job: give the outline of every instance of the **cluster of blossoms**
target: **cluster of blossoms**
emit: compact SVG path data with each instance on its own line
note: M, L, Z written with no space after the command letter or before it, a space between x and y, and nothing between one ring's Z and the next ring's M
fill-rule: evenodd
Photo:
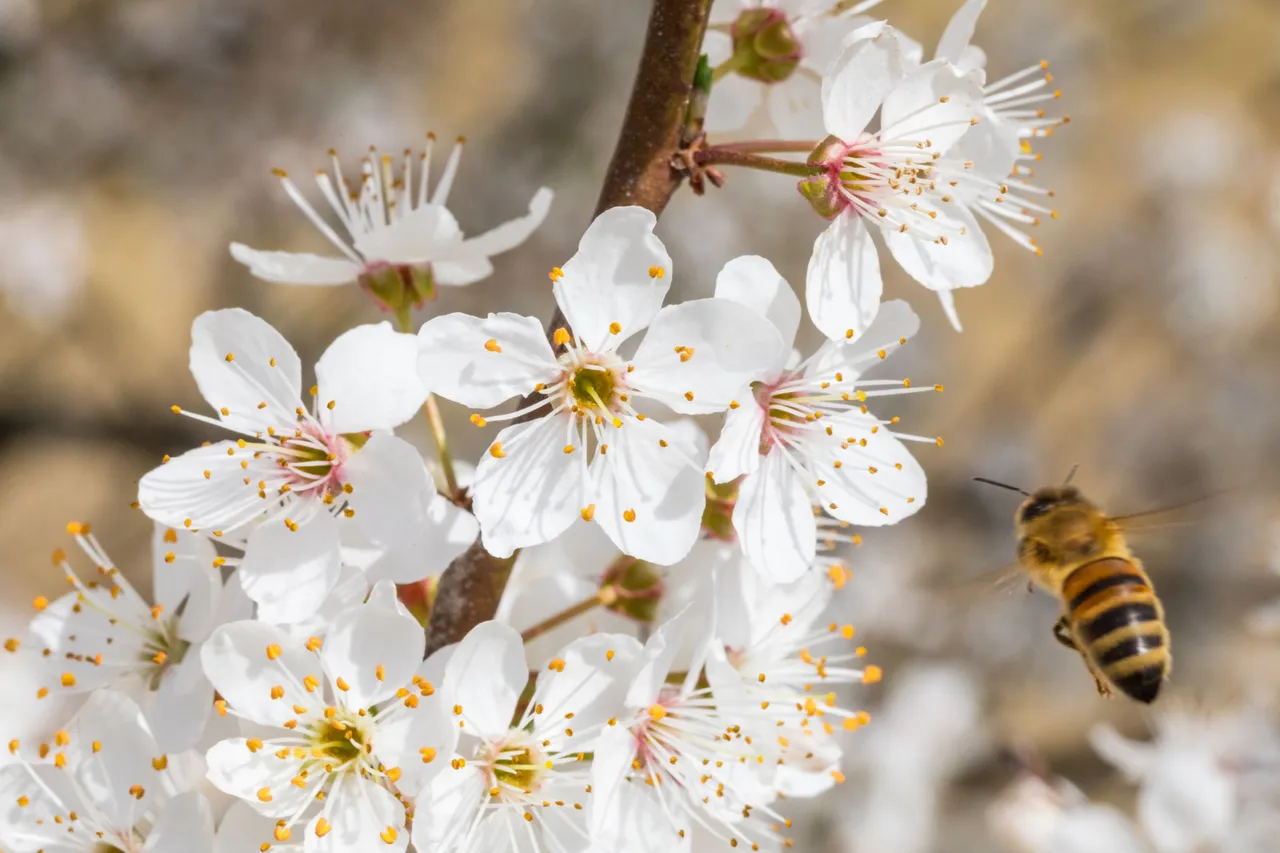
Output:
M846 2L825 8L745 7L710 32L731 37L731 54L714 71L730 102L748 84L759 102L820 103L821 139L690 145L691 170L733 161L801 175L800 192L831 223L817 240L804 284L809 316L827 340L808 354L795 350L802 300L766 258L743 255L723 266L711 297L665 305L676 269L645 207L603 210L565 263L549 272L560 324L508 313L434 315L414 334L410 313L435 298L438 285L466 285L489 276L492 256L520 245L548 214L551 191L537 191L525 215L468 238L446 206L460 163L460 144L432 187L430 144L419 165L371 152L354 184L335 166L316 181L345 238L282 172L283 187L342 257L230 248L261 279L317 286L356 282L397 320L358 326L337 337L315 364L309 389L296 351L268 322L238 308L204 313L193 324L189 367L209 411L174 410L228 436L165 460L140 480L137 504L155 524L151 594L134 589L84 522L67 528L88 561L58 551L53 562L72 588L58 599L38 598L29 637L7 641L10 652L41 656L51 679L39 695L82 695L83 705L49 743L10 743L0 847L22 851L330 851L613 850L688 849L700 838L758 850L788 843L782 799L815 796L840 781L841 735L868 723L844 688L880 680L848 626L823 615L847 576L840 549L860 539L854 529L898 523L925 505L926 477L908 444L935 443L870 410L884 396L942 389L867 373L917 333L920 321L904 301L882 302L877 242L954 313L950 292L986 281L992 261L979 218L1031 246L1022 229L1044 211L1028 183L1029 141L1055 124L1031 105L1048 96L1039 66L986 86L982 52L968 44L982 1L962 7L930 62L915 43ZM452 644L428 643L435 577L477 547L515 564L498 611ZM471 423L495 432L474 470L454 465L443 440L437 397L472 408ZM424 409L440 444L437 471L395 431ZM686 417L724 414L715 444ZM757 156L768 150L809 153L803 164Z

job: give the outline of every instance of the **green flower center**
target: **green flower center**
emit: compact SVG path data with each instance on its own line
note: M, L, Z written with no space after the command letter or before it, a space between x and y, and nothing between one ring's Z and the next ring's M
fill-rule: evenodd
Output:
M361 739L362 731L353 721L340 720L336 718L327 718L314 724L310 745L313 755L322 755L336 764L344 764L354 761L362 756L367 751Z
M612 370L591 366L582 366L575 371L570 381L571 392L576 402L583 408L597 410L610 410L610 405L613 399L617 383Z

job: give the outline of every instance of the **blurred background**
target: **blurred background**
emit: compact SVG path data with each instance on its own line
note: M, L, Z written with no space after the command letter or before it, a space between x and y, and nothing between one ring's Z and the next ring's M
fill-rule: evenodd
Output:
M862 695L876 722L848 741L849 784L803 810L798 849L863 853L960 853L1018 848L996 839L986 811L1029 762L1068 778L1091 798L1131 810L1135 790L1089 746L1089 730L1103 720L1138 740L1150 736L1152 715L1124 700L1101 701L1079 660L1050 637L1057 606L1045 596L994 590L991 573L1012 562L1014 494L970 482L977 474L1028 487L1057 482L1078 462L1077 484L1111 513L1131 513L1231 489L1190 513L1195 522L1134 538L1167 607L1178 662L1163 705L1205 710L1265 707L1280 684L1280 642L1257 635L1257 608L1280 597L1280 282L1280 2L1267 0L992 0L976 32L993 78L1048 58L1072 123L1040 143L1039 184L1056 188L1060 219L1040 227L1041 258L994 234L996 273L988 285L957 296L965 333L953 333L932 297L886 261L888 296L908 298L924 320L921 334L887 366L887 374L947 385L945 394L888 400L876 413L901 416L909 430L947 439L918 451L931 477L928 507L902 526L867 532L841 600L887 677ZM420 146L426 131L469 139L450 207L469 233L519 214L541 184L558 193L549 221L527 245L497 259L495 276L468 289L448 290L422 314L501 309L549 317L548 268L569 258L594 206L638 58L649 3L572 0L401 3L388 0L0 0L0 572L6 587L3 631L18 632L32 595L62 591L47 554L66 543L65 522L88 519L122 569L146 584L149 523L129 507L138 478L162 456L215 436L168 406L203 407L185 366L191 320L204 309L241 305L277 325L309 365L339 331L380 317L356 287L307 289L259 283L227 255L228 241L314 252L327 248L268 173L275 166L305 177L336 146L351 169L370 143L390 151ZM731 173L729 186L702 199L681 191L658 227L675 260L674 299L710 294L717 269L735 254L763 253L799 288L819 222L782 177ZM957 4L939 0L887 0L876 13L931 46ZM474 458L487 440L456 406L445 409L462 456ZM5 674L5 698L28 696L24 674ZM407 430L430 447L420 422Z

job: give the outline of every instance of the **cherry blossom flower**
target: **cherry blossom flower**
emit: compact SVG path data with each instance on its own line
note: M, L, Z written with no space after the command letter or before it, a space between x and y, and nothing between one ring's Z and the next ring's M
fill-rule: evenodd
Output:
M716 297L743 303L771 321L787 344L766 373L728 412L723 430L708 459L708 470L718 484L743 476L733 513L733 526L747 558L775 583L794 580L811 567L816 555L818 524L812 508L815 502L836 519L860 525L876 526L895 523L919 510L927 496L925 473L899 439L936 441L893 431L893 421L878 420L865 405L869 398L936 388L912 388L908 380L864 380L863 373L907 341L918 330L918 319L903 301L884 303L874 324L850 342L829 340L805 361L787 356L800 320L800 305L789 285L766 259L746 255L727 263L717 280Z
M209 779L221 790L247 802L262 815L275 819L274 839L287 842L299 823L305 822L304 849L310 852L372 849L404 850L408 843L405 802L419 793L445 762L436 757L452 754L457 730L448 723L433 684L422 674L434 661L423 662L424 630L395 599L392 584L378 584L366 603L336 616L324 637L301 642L281 630L260 622L237 622L218 629L204 647L202 657L207 675L225 701L224 710L263 728L261 736L222 740L208 751Z
M584 802L590 776L584 755L593 751L600 729L622 709L621 701L640 646L631 636L598 634L573 641L539 673L532 695L524 697L529 671L520 634L498 622L486 622L471 630L444 665L444 692L464 737L450 768L439 773L414 816L414 845L421 850L482 851L505 845L508 838L527 837L534 850L577 849L587 837Z
M107 850L122 853L203 853L211 852L214 829L210 805L199 792L182 790L168 769L170 757L162 751L149 731L138 706L125 695L110 689L95 691L67 727L56 734L49 750L53 760L25 760L16 741L9 746L19 759L0 769L0 846L16 853L102 853Z
M822 126L820 95L822 76L837 57L845 37L872 20L861 14L878 5L882 0L774 0L718 0L713 4L704 49L715 70L715 82L706 117L707 130L717 132L750 128L764 136L809 137L821 134Z
M300 360L288 342L266 322L238 308L204 313L194 321L190 365L200 391L219 416L215 418L173 408L184 415L237 432L240 438L212 443L171 459L144 476L139 486L139 504L152 519L179 529L198 529L245 546L237 571L243 589L258 605L270 608L272 622L296 621L315 611L336 581L340 570L344 520L351 518L365 540L387 549L411 547L425 538L446 554L461 552L453 531L455 515L433 489L419 453L410 444L385 432L411 418L426 396L415 369L416 339L393 331L388 323L359 326L338 337L317 362L310 409L303 404Z
M936 175L953 187L956 203L1029 250L1042 253L1028 229L1038 225L1043 217L1057 218L1057 213L1043 202L1054 193L1032 184L1033 165L1040 157L1030 149L1029 139L1046 136L1069 119L1048 116L1042 105L1061 96L1060 90L1048 89L1053 80L1046 61L1038 62L983 87L981 100L974 105L979 122L953 145L933 167ZM971 42L976 22L987 0L967 0L952 17L935 51L935 60L949 63L954 69L985 84L986 54ZM938 291L943 307L956 330L961 329L951 288Z
M36 598L37 614L30 626L31 641L56 678L55 692L82 693L105 687L126 691L142 702L148 725L163 750L176 752L193 747L202 734L213 705L213 688L205 677L199 659L200 646L218 624L251 615L251 605L234 584L223 585L214 548L204 537L157 526L152 542L154 605L143 598L113 563L87 525L73 522L67 528L95 568L96 574L82 579L62 550L54 553L54 564L74 589L49 603L44 597ZM50 695L46 687L39 696Z
M480 318L456 313L429 320L421 329L420 369L425 383L440 395L473 408L490 408L514 396L537 392L539 401L508 415L471 417L477 425L549 411L545 416L504 428L489 447L477 469L472 493L485 547L497 557L556 537L578 518L596 521L623 552L660 565L670 565L686 555L697 535L705 500L701 462L695 448L676 431L635 409L639 401L655 401L683 414L713 413L730 407L735 392L776 359L782 344L774 327L749 309L726 299L701 299L662 308L670 282L671 259L653 231L656 216L641 207L619 207L601 213L584 234L575 257L552 272L556 300L574 331L556 330L557 357L536 319L505 313ZM647 329L632 357L622 357L619 347Z
M286 192L313 224L344 256L339 258L300 253L255 250L237 242L231 245L231 254L261 279L292 284L335 285L357 282L392 310L418 305L435 296L435 285L456 286L471 284L493 273L489 258L518 246L544 221L554 195L548 188L539 189L530 202L527 214L467 239L446 204L459 167L464 140L457 142L433 190L429 193L429 165L436 137L429 135L426 150L419 156L420 168L415 178L412 153L406 149L400 174L394 174L392 157L373 151L364 159L358 188L353 188L343 176L335 153L331 152L334 177L318 170L315 181L349 238L342 236L320 216L285 172L276 171Z
M770 584L741 561L718 568L716 582L716 638L706 665L706 676L725 715L743 718L742 731L767 757L760 769L762 778L785 796L815 796L843 779L839 764L842 753L835 736L838 731L854 731L869 721L869 715L840 707L832 691L839 685L878 682L882 675L879 666L853 666L867 651L853 644L854 627L833 622L820 622L831 600L832 584L824 574L811 572L792 584Z
M874 235L878 235L900 266L921 284L935 291L980 285L990 277L993 263L991 249L968 207L955 203L963 177L941 176L936 163L977 123L981 91L975 79L940 59L908 70L900 42L891 27L877 22L856 30L824 79L822 97L825 126L829 136L810 157L810 162L826 167L824 174L801 181L801 191L831 223L816 240L807 275L807 304L812 321L831 339L848 339L865 331L876 316L883 288ZM881 128L872 134L865 129L878 111Z
M700 825L724 842L752 845L780 839L778 829L788 822L769 806L777 794L755 769L768 763L767 755L743 730L754 715L772 724L774 713L757 705L747 708L735 705L732 714L724 713L712 693L712 687L698 685L714 631L714 618L703 621L707 629L695 639L693 661L683 677L671 671L673 662L692 629L689 609L654 632L638 657L624 701L625 710L605 726L596 745L591 774L592 799L590 822L591 836L600 849L616 849L630 826L653 824L661 814L665 832L684 836Z

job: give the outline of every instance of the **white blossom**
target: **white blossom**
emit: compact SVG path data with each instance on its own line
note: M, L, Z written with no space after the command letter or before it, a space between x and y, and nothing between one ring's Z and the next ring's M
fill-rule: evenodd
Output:
M104 849L124 853L210 853L213 839L213 817L208 803L200 793L183 789L168 768L171 758L162 751L149 731L138 706L124 694L105 689L94 692L66 728L55 733L48 760L22 758L0 768L0 845L14 853L103 853ZM10 743L11 752L21 749L16 743Z
M862 13L878 5L882 0L775 0L716 0L712 7L704 49L717 74L706 117L706 128L718 137L725 131L749 130L763 136L803 138L822 134L820 93L822 76L837 56L847 35L872 21Z
M800 305L790 287L766 259L747 255L728 263L717 278L716 297L738 301L773 322L786 345L764 376L729 410L721 436L711 451L707 469L719 484L742 476L732 521L745 555L765 576L776 582L792 582L811 567L816 556L818 529L813 504L840 521L873 526L895 523L921 509L927 496L925 473L899 439L922 440L920 436L898 433L890 427L898 420L884 421L868 412L868 398L936 387L911 388L908 380L865 380L862 373L907 341L918 330L918 319L905 303L894 300L883 305L873 325L851 341L829 341L803 362L790 350L800 319Z
M300 359L286 340L269 324L240 309L204 313L194 322L190 366L201 393L219 415L215 418L173 408L184 415L237 432L240 438L212 443L168 460L142 478L138 498L143 511L161 523L180 529L201 530L245 548L237 570L242 589L277 622L295 621L313 613L336 583L341 569L343 539L372 543L381 555L423 548L431 558L418 563L422 576L441 569L466 546L466 522L456 521L457 511L436 493L416 448L388 432L412 417L426 396L415 368L416 339L393 331L388 323L358 326L337 338L316 363L317 384L309 390L310 408L303 403ZM403 570L387 569L389 579L408 581ZM344 530L348 518L357 529Z
M539 189L530 202L527 214L473 237L465 238L456 220L446 206L459 166L464 141L459 139L433 189L429 193L429 167L435 139L432 134L423 153L416 158L406 149L399 175L393 173L393 157L372 151L363 161L359 185L353 188L346 180L333 151L333 178L319 170L315 181L348 237L344 238L320 216L288 176L277 170L285 191L323 235L342 253L343 257L325 257L312 254L254 250L238 242L231 245L231 254L261 279L294 284L333 285L357 282L394 308L434 298L434 285L459 286L473 283L493 273L489 258L518 246L544 221L554 195L548 188ZM421 161L415 177L413 159Z
M782 344L772 326L749 309L725 299L702 299L662 308L670 282L671 259L653 231L657 218L642 207L619 207L601 213L583 236L577 255L552 273L556 301L574 332L556 330L555 344L564 350L557 357L536 319L505 313L479 318L457 313L434 318L420 329L420 367L424 382L439 395L471 407L488 408L520 394L541 394L539 401L508 415L471 418L478 425L548 410L543 416L504 428L485 453L476 472L472 493L485 547L498 557L555 538L579 518L596 521L623 552L665 566L686 555L697 535L704 504L702 462L695 447L674 430L635 408L640 401L655 401L683 414L713 413L728 408L740 387L773 361ZM623 358L618 347L648 329L632 356Z
M30 627L31 640L55 679L54 691L78 694L106 687L128 692L142 703L148 726L164 751L178 751L195 747L212 710L214 689L205 677L199 659L201 645L217 625L251 615L251 604L233 583L224 586L218 568L221 564L211 543L202 537L158 526L152 538L154 604L142 597L107 555L87 524L73 523L67 527L94 567L94 573L82 578L64 552L54 552L55 565L74 589L51 602L39 597L36 602L38 612Z
M434 659L423 661L424 631L394 598L394 588L386 582L378 585L366 603L336 616L324 637L303 642L262 622L237 622L218 629L204 647L202 657L207 675L225 701L222 709L259 728L261 735L223 740L208 750L209 779L220 789L247 802L261 814L276 820L276 840L289 840L298 826L306 851L404 850L408 843L405 801L424 789L452 753L456 735L427 676Z
M508 626L489 621L471 630L450 657L444 668L444 691L461 734L458 754L436 779L415 814L414 843L419 850L480 851L523 846L515 838L527 839L532 849L557 851L578 848L586 838L585 801L591 775L584 756L594 751L600 729L621 710L629 673L641 648L633 637L597 633L574 641L540 671L532 693L525 693L529 672L521 636Z
M828 138L809 159L826 167L826 173L802 182L802 190L831 223L815 242L807 277L807 304L812 321L832 340L848 339L867 330L877 314L883 289L875 234L903 269L927 288L937 291L980 285L990 277L993 264L991 249L968 207L955 202L964 178L941 174L938 163L978 121L977 105L982 96L977 80L939 59L911 69L892 27L874 22L855 32L823 81L823 115ZM877 112L880 118L878 132L865 130Z

